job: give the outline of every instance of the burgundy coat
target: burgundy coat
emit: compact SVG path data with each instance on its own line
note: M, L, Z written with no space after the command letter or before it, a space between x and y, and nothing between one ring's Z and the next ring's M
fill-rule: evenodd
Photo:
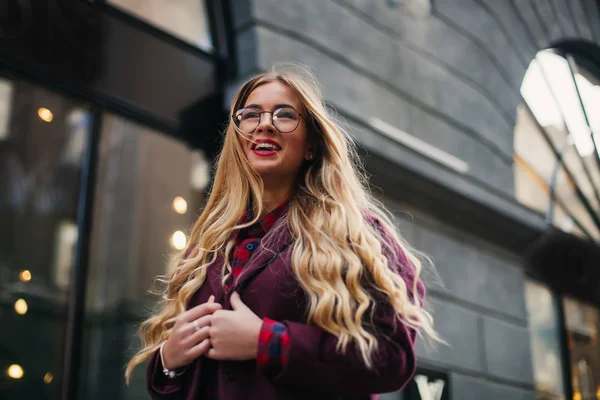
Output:
M269 400L274 399L370 399L370 394L396 391L403 387L413 376L416 364L414 350L415 333L400 323L394 323L395 316L391 305L384 302L378 304L374 321L379 335L379 350L374 356L375 369L368 370L353 345L349 344L344 355L336 351L337 338L317 327L306 324L306 296L296 280L291 269L292 234L286 228L283 234L278 232L275 243L269 246L274 252L257 250L247 263L237 282L227 294L221 286L222 257L208 268L206 281L190 301L189 308L206 302L211 295L226 309L231 309L230 300L231 293L236 290L245 304L261 318L265 317L284 323L290 336L289 358L283 372L275 378L269 377L256 367L256 360L244 361L220 361L217 369L219 394L220 400L249 399ZM147 364L147 388L153 400L187 400L198 399L201 392L199 387L204 363L213 362L201 356L193 363L175 385L168 381L162 372L157 353ZM386 254L391 266L397 270L412 288L413 271L404 254L398 247L395 254ZM419 285L419 294L423 295L423 286Z

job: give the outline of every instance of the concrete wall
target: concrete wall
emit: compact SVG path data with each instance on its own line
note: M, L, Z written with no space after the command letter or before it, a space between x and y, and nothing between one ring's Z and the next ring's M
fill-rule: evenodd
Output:
M429 15L416 16L401 5L393 7L385 0L236 0L234 21L237 35L237 52L240 76L271 68L278 61L295 61L310 65L322 84L326 98L345 118L358 139L374 157L382 157L401 167L407 167L406 149L394 152L396 144L383 137L368 125L369 118L377 118L405 131L467 162L470 168L465 177L438 165L423 164L423 176L446 176L439 184L451 189L471 185L472 190L462 190L461 195L473 198L480 192L513 204L513 134L521 82L529 63L538 51L567 39L600 42L600 15L597 2L592 0L434 0ZM519 257L456 227L436 221L426 214L413 220L404 218L400 229L414 246L433 256L445 287L433 285L429 291L438 329L451 346L417 347L422 365L450 372L452 399L534 399L534 392L524 296L525 273L519 266ZM405 210L396 201L406 201L401 194L386 202L395 209ZM384 192L394 189L383 181L377 182ZM411 207L420 208L413 197Z
M417 351L420 365L431 369L449 372L451 399L477 399L485 397L491 399L533 399L533 380L524 294L525 272L518 266L520 261L518 257L468 234L439 222L408 208L388 199L386 205L396 212L399 222L399 230L411 244L431 256L435 264L435 271L424 269L424 275L428 288L427 298L435 319L436 328L450 346L418 340ZM388 395L389 400L396 398Z
M392 7L384 0L246 0L236 2L234 9L240 75L268 68L279 61L299 61L312 67L324 88L328 101L342 113L366 118L376 117L428 142L467 162L470 166L470 175L480 183L500 193L513 194L512 158L515 111L520 100L519 88L527 66L537 51L565 39L577 38L592 41L600 39L600 20L597 2L590 0L532 0L528 1L464 0L433 1L431 15L416 17L401 6Z

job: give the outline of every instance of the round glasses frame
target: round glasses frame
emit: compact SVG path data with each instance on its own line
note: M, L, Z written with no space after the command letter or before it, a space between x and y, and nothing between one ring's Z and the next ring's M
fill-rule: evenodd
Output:
M281 107L273 111L261 111L253 107L249 107L240 109L233 114L232 118L236 126L244 133L248 134L253 133L260 124L262 120L262 115L266 113L271 115L272 125L276 128L278 132L283 133L289 133L294 131L298 127L300 122L300 118L297 119L296 123L292 128L283 130L279 127L277 122L278 120L276 114L284 110L290 109L297 113L302 119L306 120L304 116L297 110L291 106L287 106L285 107ZM250 110L255 111L259 116L255 126L251 130L247 131L240 128L241 122L242 122L241 117L244 112Z

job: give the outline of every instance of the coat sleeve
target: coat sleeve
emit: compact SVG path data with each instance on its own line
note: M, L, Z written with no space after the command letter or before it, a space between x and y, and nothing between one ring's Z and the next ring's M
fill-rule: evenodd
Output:
M289 336L289 344L288 359L281 373L273 379L281 384L322 392L362 395L390 392L401 389L414 375L416 364L414 348L416 332L400 322L391 304L387 301L381 301L377 306L373 321L379 346L373 355L373 368L367 368L355 345L350 343L343 354L336 349L337 338L316 326L290 321L283 321ZM399 246L384 231L380 230L383 240L390 244L384 250L384 254L388 259L390 267L402 276L409 288L410 297L414 296L411 289L415 281L414 269ZM419 280L417 288L421 305L424 295L424 287ZM376 228L381 229L380 225L375 223Z
M336 350L337 338L316 326L288 321L283 322L289 334L290 344L287 362L283 370L275 379L278 383L321 392L330 392L338 394L347 394L364 395L389 392L399 390L408 382L415 372L416 362L414 351L414 333L398 322L394 329L391 318L382 318L375 321L380 331L387 331L387 335L378 336L379 347L373 356L373 368L367 368L355 345L349 344L343 354Z
M158 349L153 356L148 362L146 371L147 373L147 389L150 395L153 400L180 400L184 399L181 381L182 377L177 377L173 379L169 379L162 371L162 363Z

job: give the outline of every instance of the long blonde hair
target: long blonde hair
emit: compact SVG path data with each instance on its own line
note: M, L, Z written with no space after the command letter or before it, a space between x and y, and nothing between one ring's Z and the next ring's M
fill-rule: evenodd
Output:
M316 146L318 156L301 170L295 194L290 201L286 222L294 239L291 257L293 273L306 294L308 303L307 323L316 325L338 338L337 351L344 351L350 342L355 342L366 365L373 366L372 356L378 345L375 335L368 327L378 299L388 300L398 316L398 321L415 330L420 330L437 339L432 317L424 308L419 293L419 276L422 268L421 257L398 234L382 205L370 195L367 178L350 135L333 119L324 103L320 88L312 75L286 72L267 72L255 76L243 85L232 102L230 115L243 106L251 92L260 85L275 81L283 82L293 89L303 104L310 141ZM262 213L262 180L249 164L244 154L238 129L231 118L225 133L223 148L217 161L214 182L206 206L194 226L187 247L173 261L171 271L162 282L166 284L157 313L142 323L138 332L144 346L128 363L125 375L128 381L134 367L150 358L169 335L174 321L185 311L192 296L206 280L207 268L221 254L225 261L223 275L229 272L228 257L233 247L232 233L241 227L256 222ZM405 280L392 266L385 254L396 257L400 248L413 268L408 273L415 283L409 288ZM254 220L239 226L239 219L250 203L253 209ZM380 229L369 222L366 213L379 221Z

